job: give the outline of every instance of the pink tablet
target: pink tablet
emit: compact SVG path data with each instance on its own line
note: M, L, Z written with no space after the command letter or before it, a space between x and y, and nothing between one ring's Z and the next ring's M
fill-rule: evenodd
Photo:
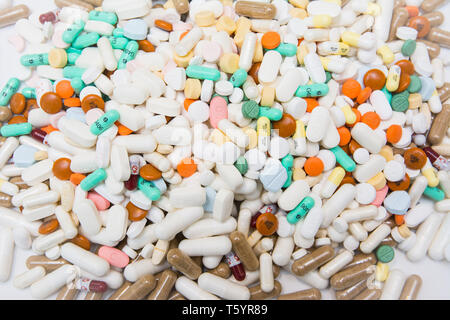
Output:
M123 268L128 265L129 261L129 257L122 251L118 249L112 247L106 246L101 246L98 252L98 255L102 258L108 261L111 265L119 268Z

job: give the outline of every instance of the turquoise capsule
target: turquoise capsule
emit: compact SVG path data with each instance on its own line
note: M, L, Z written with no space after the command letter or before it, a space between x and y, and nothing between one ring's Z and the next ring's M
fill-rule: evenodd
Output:
M6 125L2 126L0 130L1 135L5 137L19 136L24 135L30 134L32 130L32 126L30 123L26 122L27 123L21 123Z
M297 46L293 45L295 44L287 43L280 43L280 44L277 48L273 49L278 52L283 56L289 56L287 57L294 56L295 56L297 52Z
M36 99L36 92L35 88L29 87L24 87L21 92L25 97L25 98L30 99Z
M186 75L191 78L199 79L203 80L205 79L214 81L218 81L220 78L220 71L216 69L202 66L198 65L191 65L186 68Z
M138 189L142 191L145 195L147 197L152 201L156 201L160 199L161 193L159 189L155 187L155 185L150 181L146 180L139 176L138 181L138 186L137 184Z
M248 74L247 73L244 69L239 69L235 71L232 76L231 76L229 81L233 84L234 87L238 87L242 86L245 82L247 78Z
M118 19L116 13L101 11L94 10L89 12L89 20L101 21L104 22L114 25L116 24Z
M74 66L67 66L63 68L63 77L71 79L72 78L81 78L86 69Z
M117 37L109 36L108 38L110 42L113 49L117 49L124 50L126 47L129 41L127 38L123 37Z
M445 199L445 195L444 191L437 187L431 187L427 186L424 191L424 195L434 200L435 201L440 201Z
M66 53L68 54L72 53L76 53L80 55L81 55L82 51L82 50L71 47L70 47L66 49Z
M72 46L75 48L82 49L96 44L100 37L99 33L91 32L90 33L86 33L79 36L73 41Z
M323 83L316 83L308 85L300 86L299 86L295 94L296 96L301 98L306 97L311 97L324 96L328 93L329 89L327 84Z
M90 129L91 133L95 135L99 135L105 131L113 125L114 125L114 122L118 120L120 116L119 112L115 110L110 110L104 114L97 120L91 125Z
M82 89L86 86L84 82L80 79L82 78L76 77L78 78L72 78L71 81L70 79L71 85L77 95L81 92Z
M40 54L32 54L22 55L20 59L21 64L24 66L28 67L32 67L42 65L47 65L49 64L48 57L48 53L42 53Z
M68 53L67 56L67 61L69 65L74 65L77 59L79 58L80 54L76 53Z
M62 36L62 40L67 43L70 44L74 41L83 30L85 25L85 23L83 20L79 20L76 22L64 31Z
M97 186L108 177L105 169L101 168L99 168L94 171L81 181L80 185L81 189L85 191L89 191Z
M298 206L288 213L287 217L287 221L291 224L295 224L309 212L313 207L315 203L314 199L308 196L307 196L297 205Z
M330 150L335 156L337 162L348 172L352 172L354 171L356 167L356 163L347 154L344 150L338 146L335 147L330 149Z
M384 86L381 91L384 93L389 103L391 103L392 98L392 94L386 89L386 86Z
M0 106L4 106L8 105L11 98L18 90L20 86L21 83L19 79L15 78L10 78L6 84L2 89L0 92Z
M265 117L269 118L269 120L273 121L277 121L281 119L282 117L283 112L280 110L275 108L265 107L260 107L259 110L259 117Z
M137 42L133 40L128 43L121 56L118 62L118 69L122 69L126 67L126 64L134 59L138 51L139 46Z
M290 154L289 154L282 158L281 163L286 170L287 172L288 178L283 186L283 188L286 188L290 186L292 182L292 176L293 172L292 171L294 159L292 155Z
M124 37L124 29L122 28L116 28L113 30L113 34L111 34L115 37Z

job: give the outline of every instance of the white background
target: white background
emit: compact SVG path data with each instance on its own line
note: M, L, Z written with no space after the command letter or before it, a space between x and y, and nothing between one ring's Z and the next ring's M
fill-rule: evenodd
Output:
M400 269L408 276L411 274L417 274L421 276L423 280L422 288L417 299L450 299L450 263L446 262L435 262L427 257L422 261L418 263L413 263L408 260L403 253L396 249L394 260L388 264L391 269L396 268ZM32 299L29 289L17 289L12 284L14 277L27 270L25 265L25 261L29 256L33 254L31 250L24 250L16 247L10 280L0 284L0 299ZM14 76L14 66L18 64L20 56L8 42L8 37L14 33L12 25L11 26L0 29L0 88L2 88L8 79ZM286 272L282 271L278 279L281 283L283 288L282 293L287 293L310 288L309 286L303 283L293 275ZM14 0L14 4L24 4L28 5L32 12L45 12L56 8L52 0L41 0L37 1L29 0ZM440 27L450 31L450 20L448 17L450 13L450 4L448 3L439 9L446 17L446 21ZM322 290L322 299L334 299L334 293L332 289ZM450 75L449 68L446 68L446 81L450 82ZM441 56L450 52L445 49L441 49ZM84 294L79 294L78 299L83 298ZM48 299L54 299L57 295L53 295Z

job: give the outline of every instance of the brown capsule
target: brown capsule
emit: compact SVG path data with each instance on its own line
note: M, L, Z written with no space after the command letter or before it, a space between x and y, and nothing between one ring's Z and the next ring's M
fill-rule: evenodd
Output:
M272 267L273 272L273 276L275 280L278 276L279 276L281 268L277 265L273 264L273 269Z
M13 24L20 19L25 18L26 18L30 15L30 11L28 7L26 5L20 4L22 5L17 5L13 7L0 10L0 28L1 28L8 25Z
M363 280L350 287L343 290L337 291L335 291L335 296L337 300L350 300L357 296L359 294L365 289L367 288L367 280Z
M201 268L203 267L202 258L202 256L193 256L195 257L191 257L191 258L195 263L196 264Z
M109 300L118 300L128 291L132 284L131 282L127 281L125 281L122 286L115 291L114 292L108 299Z
M10 107L11 111L15 114L21 114L24 110L26 106L26 99L24 95L18 92L11 97L10 102Z
M352 155L357 149L358 149L362 147L358 142L355 141L357 140L351 139L349 145L349 150Z
M391 21L390 32L389 34L388 41L393 41L396 37L396 32L398 27L405 26L408 20L409 16L408 11L403 7L399 7L394 10L393 15Z
M117 299L119 300L140 300L147 296L155 287L156 283L154 276L150 274L147 274L138 279L135 283L133 283L130 287L122 296Z
M342 290L347 288L361 281L366 279L374 272L373 263L366 262L346 269L337 273L330 278L330 286L337 290Z
M163 20L156 19L154 22L155 27L157 27L165 31L170 32L173 30L173 27L171 23Z
M450 98L450 83L446 82L443 87L439 88L438 90L438 94L442 103L443 103L448 99Z
M58 220L55 218L53 219L52 219L42 223L39 228L38 232L41 234L49 234L56 230L58 228L59 224Z
M174 267L179 271L189 278L193 280L197 279L201 274L202 270L192 259L192 258L179 249L175 248L167 251L167 261Z
M44 256L35 255L27 258L26 263L27 269L31 269L37 266L41 266L45 269L47 273L55 270L64 265L69 263L65 260L66 259L60 258L55 260L51 260Z
M321 298L321 292L316 288L310 288L312 289L303 290L294 292L287 294L280 295L277 300L320 300Z
M310 271L314 270L324 264L330 260L334 257L334 249L329 245L319 247L319 248L295 261L292 265L292 272L298 276L302 276Z
M93 6L98 7L102 6L103 0L81 0L83 1L93 5Z
M445 30L440 28L434 27L435 28L431 28L430 32L428 34L427 38L428 40L439 44L443 47L450 48L450 31Z
M369 289L367 288L357 296L352 300L377 300L380 298L382 291L379 289Z
M148 212L148 211L142 209L136 206L135 206L130 200L126 206L126 208L128 212L128 218L132 221L139 221L145 218Z
M217 267L208 271L209 272L222 278L226 279L230 277L231 273L231 271L227 263L221 262Z
M421 42L426 46L430 59L433 59L439 56L440 52L440 48L439 44L435 43L434 42L421 39L416 41Z
M95 292L91 291L86 293L84 300L92 300L90 301L97 300L102 300L103 294L103 292Z
M141 50L145 52L154 52L155 50L154 46L147 40L141 40L137 41L139 45L139 50Z
M168 297L174 286L177 279L177 277L176 273L171 270L167 269L162 272L158 281L156 287L147 298L147 300L167 300Z
M2 192L0 192L0 206L8 208L12 206L11 200L12 198L11 196Z
M140 168L139 174L143 179L153 181L151 180L156 180L161 178L162 174L162 172L160 171L152 165L150 164L146 164Z
M75 300L76 294L77 296L78 291L73 283L70 283L66 285L58 292L56 299L57 300Z
M59 8L68 7L78 7L84 10L91 11L95 8L90 4L80 0L54 0L55 5L59 7Z
M275 298L279 296L281 292L282 288L280 282L278 281L274 281L274 288L273 290L269 292L265 292L261 289L261 285L253 286L255 287L250 288L250 300L263 300Z
M405 282L399 300L416 300L422 285L422 280L420 276L415 274L410 276L409 276Z
M438 11L434 11L436 12L432 12L422 15L423 17L427 18L430 24L430 27L436 27L442 24L444 20L444 16L442 12Z
M233 231L229 236L232 243L233 250L239 258L243 264L246 270L251 271L256 271L259 267L259 260L256 256L252 248L248 242L246 238L242 233L238 231Z
M170 295L168 299L169 300L186 300L186 298L177 291L175 289Z
M445 0L426 0L422 2L420 7L423 11L428 12L430 12L434 10L441 5L444 4Z
M172 0L172 2L176 10L179 14L183 14L188 12L189 10L189 4L188 0Z
M441 143L446 135L447 129L449 125L450 121L450 104L444 104L441 112L436 115L434 119L427 137L429 143L433 145L437 145Z
M342 271L348 268L356 266L367 262L371 264L376 264L377 260L375 254L373 253L367 254L361 253L356 255L355 255L353 259L349 264L344 267Z
M406 0L394 0L394 8L401 7L407 6L406 5Z
M266 3L250 1L237 1L235 5L235 10L236 14L256 19L274 19L276 12L276 8L274 5Z
M30 186L26 183L25 183L21 177L22 176L18 176L10 179L9 182L14 184L18 186L20 190L24 189L28 189Z
M75 237L70 240L73 243L83 248L84 249L89 251L91 246L90 242L85 236L78 234Z

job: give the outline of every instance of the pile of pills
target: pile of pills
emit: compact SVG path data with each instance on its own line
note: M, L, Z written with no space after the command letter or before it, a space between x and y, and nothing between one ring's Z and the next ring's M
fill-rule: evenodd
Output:
M24 5L12 6L12 1L0 1L0 27L14 24L8 41L20 55L20 64L0 92L1 145L0 150L0 282L10 280L15 246L29 250L28 271L14 275L13 286L28 290L33 298L44 299L56 294L58 299L104 299L321 299L321 290L332 287L337 299L417 299L422 283L421 276L388 267L399 249L413 262L428 257L446 264L450 262L450 180L448 158L450 154L450 83L445 83L444 68L450 61L439 57L440 47L450 47L450 32L439 28L445 17L438 9L445 0L278 0L268 1L170 0L162 4L148 0L56 0L53 12L32 12ZM282 268L313 288L289 293L276 280Z

